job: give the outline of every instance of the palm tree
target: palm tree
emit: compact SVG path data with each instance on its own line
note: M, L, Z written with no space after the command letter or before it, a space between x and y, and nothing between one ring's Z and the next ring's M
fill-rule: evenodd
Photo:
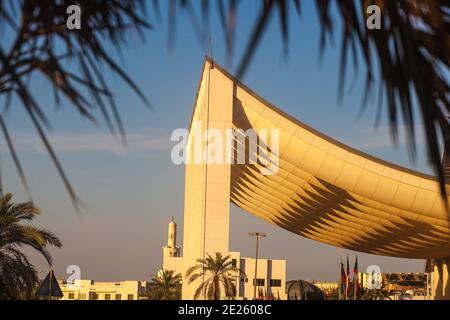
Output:
M153 300L179 300L181 297L181 287L182 275L179 273L175 273L175 270L169 270L163 269L158 272L158 274L153 276L150 284L151 288L149 296Z
M186 275L189 284L197 280L201 280L201 283L195 292L194 299L198 299L202 294L208 300L220 300L223 291L225 297L229 299L234 299L236 295L236 290L235 279L240 276L245 276L245 272L235 266L229 255L223 256L220 252L216 252L215 258L211 257L208 253L206 259L198 259L197 264L187 270Z
M39 282L37 271L22 251L23 246L27 246L36 250L45 258L50 266L52 263L52 259L47 246L54 246L60 248L62 245L60 240L52 233L46 230L34 227L32 225L23 223L24 221L31 222L41 211L30 202L14 204L10 193L0 197L0 299L27 299L31 298L35 289Z

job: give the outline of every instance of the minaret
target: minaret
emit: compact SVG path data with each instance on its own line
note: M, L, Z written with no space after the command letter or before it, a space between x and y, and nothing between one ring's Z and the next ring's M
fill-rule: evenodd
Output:
M167 247L170 248L175 248L176 242L176 228L177 226L175 222L173 216L169 224L168 225L168 236Z
M164 247L164 251L168 254L169 257L178 257L179 255L179 250L180 250L176 245L176 238L177 226L175 222L173 217L172 217L170 222L168 225L168 234L167 245L168 246Z

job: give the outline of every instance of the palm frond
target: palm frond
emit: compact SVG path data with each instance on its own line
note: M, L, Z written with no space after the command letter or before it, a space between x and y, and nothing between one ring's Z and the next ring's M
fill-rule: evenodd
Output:
M34 206L31 202L15 204L12 203L12 194L7 194L0 198L0 299L17 299L30 298L39 281L35 268L28 260L27 256L21 251L24 246L32 248L41 254L47 261L50 266L52 262L52 258L48 250L49 246L62 247L61 241L52 233L46 230L34 227L29 223L39 214L40 210ZM27 220L27 224L22 223Z
M239 274L246 274L238 268L232 266L231 256L229 255L223 256L220 252L216 252L214 258L209 254L206 255L205 260L200 260L200 263L188 269L186 276L189 284L190 284L201 279L199 286L196 290L194 295L194 299L198 299L202 293L208 300L219 300L222 296L222 289L225 296L229 299L233 299L237 296L236 287L233 281ZM198 271L198 273L194 273L194 271Z
M63 96L83 117L96 124L98 118L93 114L98 109L113 136L118 132L124 144L126 143L123 125L111 90L99 71L101 66L105 66L120 77L142 100L146 105L150 106L149 102L141 90L112 57L110 51L105 49L108 42L119 52L126 41L125 33L133 29L143 36L143 30L152 28L145 18L146 9L144 0L124 1L81 0L76 2L82 9L82 26L80 30L69 32L65 29L66 11L67 3L59 1L36 1L20 0L0 3L0 25L6 25L15 37L11 43L0 43L0 95L6 95L5 110L9 109L12 96L18 98L29 117L53 162L66 188L75 207L79 208L81 203L47 137L46 131L50 126L46 113L41 105L34 98L32 90L25 84L25 80L40 74L44 76L53 88L55 104L59 105ZM2 118L0 124L23 185L29 191L28 183L11 139ZM71 71L71 61L75 61L80 70L80 76ZM91 100L86 99L83 92L89 93Z

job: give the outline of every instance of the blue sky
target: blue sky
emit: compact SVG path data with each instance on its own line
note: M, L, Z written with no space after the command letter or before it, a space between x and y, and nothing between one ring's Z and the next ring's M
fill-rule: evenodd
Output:
M151 101L154 110L149 110L117 76L105 73L117 96L117 101L127 133L129 146L126 150L109 134L105 125L93 126L65 105L58 109L54 107L51 88L43 79L35 78L31 83L37 98L49 112L53 128L49 135L65 169L86 207L80 215L76 214L62 183L28 119L16 101L6 118L27 175L35 202L44 211L37 223L55 232L63 241L64 249L52 250L57 276L64 277L66 267L71 264L80 265L83 278L102 280L146 279L162 264L162 247L166 240L167 225L172 215L178 221L181 242L183 212L184 168L172 164L170 160L170 134L174 129L187 127L189 121L207 47L199 41L185 13L179 13L175 47L170 53L167 49L167 21L163 2L163 19L158 23L151 12L149 18L154 24L154 29L146 33L146 42L142 44L136 34L131 34L124 49L122 65ZM389 161L421 171L431 172L426 163L422 139L418 138L418 160L414 165L406 152L404 136L401 134L398 148L394 148L390 139L385 111L378 131L374 129L377 105L375 100L368 104L366 112L359 116L364 76L361 72L351 92L347 90L342 104L337 103L339 60L339 47L328 47L321 63L319 59L319 28L312 2L304 1L304 15L299 19L292 13L289 53L285 58L277 19L273 19L242 81L271 102L305 123L347 144ZM270 236L262 242L261 255L272 258L284 258L288 260L288 278L337 280L339 256L345 258L347 251L316 243L271 226L232 206L231 249L240 251L247 255L253 255L254 242L247 235L248 231L256 230L268 232ZM226 65L224 41L217 15L211 16L211 35L214 40L213 54L216 61L234 72L253 25L257 4L252 1L243 1L238 18L236 48L233 63ZM360 267L378 263L384 271L423 271L424 261L393 259L359 254ZM9 156L2 151L1 158L4 189L14 193L16 201L28 200ZM48 270L42 259L33 254L33 260L44 274ZM354 71L351 65L347 76L350 84Z

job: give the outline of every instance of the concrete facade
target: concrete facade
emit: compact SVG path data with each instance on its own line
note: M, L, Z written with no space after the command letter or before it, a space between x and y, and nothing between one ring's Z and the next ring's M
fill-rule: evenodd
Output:
M196 161L195 157L202 156L208 153L205 136L208 129L213 128L225 136L227 128L232 128L233 82L223 74L219 72L208 63L204 68L196 103L191 123L188 147L189 153L185 170L185 187L183 257L184 273L187 269L195 264L197 259L204 259L207 254L214 256L217 251L225 255L229 252L229 229L231 166L224 164L209 164L203 159ZM182 288L182 299L191 299L200 283L200 279L189 285L184 280ZM223 155L228 150L223 149ZM200 146L201 150L195 150ZM200 126L194 127L197 123Z
M255 258L241 257L240 253L232 252L230 256L240 262L238 267L245 272L246 277L240 277L239 282L237 285L238 299L244 299L248 300L259 299L275 299L286 300L285 286L286 282L286 260L258 259L257 277L255 277ZM255 297L254 279L259 279L256 283L256 295Z
M177 263L183 271L197 259L216 252L229 253L229 209L230 201L244 210L273 224L307 238L350 250L395 257L435 260L434 279L435 298L449 298L449 281L448 258L450 254L450 220L441 197L436 178L425 174L390 163L356 150L321 133L285 113L253 92L219 66L206 59L191 121L187 156L185 188L183 263ZM277 136L270 134L267 141L279 140L276 147L269 152L279 160L273 174L263 174L263 169L268 169L258 150L258 162L250 165L214 163L208 162L209 149L213 139L218 137L203 136L208 128L214 128L219 136L225 136L228 129L276 130ZM199 285L183 286L183 298L192 297L192 289ZM230 149L225 147L219 151L225 155L236 153L239 142ZM191 159L199 156L203 159L198 165ZM198 122L202 124L201 129L197 127Z
M236 279L236 285L239 299L253 299L254 259L241 257L238 252L229 252L229 221L230 217L231 165L207 161L208 149L209 145L205 141L212 141L213 137L208 136L208 129L214 129L217 135L226 136L226 131L233 128L234 93L236 89L235 83L225 74L207 62L204 67L191 122L189 138L185 179L184 233L182 256L170 256L168 250L164 248L163 257L163 268L177 271L183 275L182 299L192 299L196 290L200 284L200 280L189 285L184 277L187 269L196 264L196 259L204 259L207 254L214 256L216 252L231 256L247 275L247 279ZM267 297L271 294L275 297L285 298L285 277L286 263L282 260L276 260L258 259L258 279L263 279L264 285L258 286L257 295L262 290ZM224 145L221 151L224 157L233 152ZM205 156L198 161L198 154ZM275 281L278 286L271 286Z
M433 261L433 271L431 280L432 292L432 298L439 300L450 300L450 283L449 279L450 267L450 258L445 259L441 259Z
M73 283L67 283L62 280L57 280L64 296L60 300L138 300L145 295L147 283L144 281L131 281L109 282L103 282L91 280L77 280Z

